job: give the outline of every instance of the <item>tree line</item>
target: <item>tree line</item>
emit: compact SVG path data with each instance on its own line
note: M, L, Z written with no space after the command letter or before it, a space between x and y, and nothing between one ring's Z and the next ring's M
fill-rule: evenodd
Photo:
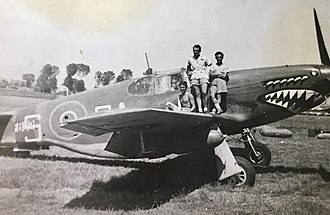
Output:
M58 66L47 64L43 66L37 79L36 79L35 75L31 73L23 74L22 77L26 84L26 87L30 88L33 87L37 91L48 93L55 93L57 88L57 76L60 71ZM81 64L71 63L66 66L66 73L67 75L62 84L68 88L71 92L76 93L81 92L86 90L85 83L82 78L87 76L90 72L90 68L88 65L80 63ZM108 85L112 83L119 82L133 78L133 71L130 69L123 69L116 78L114 71L107 71L103 72L99 71L96 72L94 78L95 83L94 87L96 88Z

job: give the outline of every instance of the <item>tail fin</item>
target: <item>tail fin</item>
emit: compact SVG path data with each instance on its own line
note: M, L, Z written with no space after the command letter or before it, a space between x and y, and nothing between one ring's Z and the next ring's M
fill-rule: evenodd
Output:
M330 66L330 61L324 41L321 30L318 19L317 14L315 8L314 9L314 18L316 31L317 39L319 50L319 52L322 64L329 66Z

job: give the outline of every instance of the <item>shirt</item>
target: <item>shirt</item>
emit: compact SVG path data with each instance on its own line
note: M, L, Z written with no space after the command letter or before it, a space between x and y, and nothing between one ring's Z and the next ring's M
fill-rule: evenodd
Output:
M212 65L209 70L210 76L212 78L224 78L229 74L229 70L228 66L227 66L223 64L219 65L215 64L216 65Z
M225 78L229 73L229 67L223 64L219 65L216 64L211 66L209 72L210 72L211 86L216 86L217 88L217 93L220 93L227 92L227 81L226 83Z
M195 60L194 56L191 56L188 60L188 67L192 73L191 79L199 79L204 78L208 79L208 74L207 67L211 65L212 64L205 56L201 55L196 59Z

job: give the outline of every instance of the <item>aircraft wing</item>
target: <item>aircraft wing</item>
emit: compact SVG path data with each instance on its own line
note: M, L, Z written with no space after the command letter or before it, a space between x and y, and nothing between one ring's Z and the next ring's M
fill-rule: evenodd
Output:
M136 132L138 130L146 130L150 131L154 130L156 131L160 130L164 131L174 129L179 129L185 127L201 124L205 124L214 122L214 117L209 114L205 114L158 109L146 108L136 108L132 109L120 109L107 112L91 114L84 117L73 120L69 120L62 123L60 127L67 129L91 135L96 136L116 131Z

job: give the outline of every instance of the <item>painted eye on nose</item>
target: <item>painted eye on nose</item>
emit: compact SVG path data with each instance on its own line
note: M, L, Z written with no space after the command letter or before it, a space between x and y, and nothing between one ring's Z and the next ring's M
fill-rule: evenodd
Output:
M316 76L319 74L315 71L313 71L312 70L311 75L315 77Z

